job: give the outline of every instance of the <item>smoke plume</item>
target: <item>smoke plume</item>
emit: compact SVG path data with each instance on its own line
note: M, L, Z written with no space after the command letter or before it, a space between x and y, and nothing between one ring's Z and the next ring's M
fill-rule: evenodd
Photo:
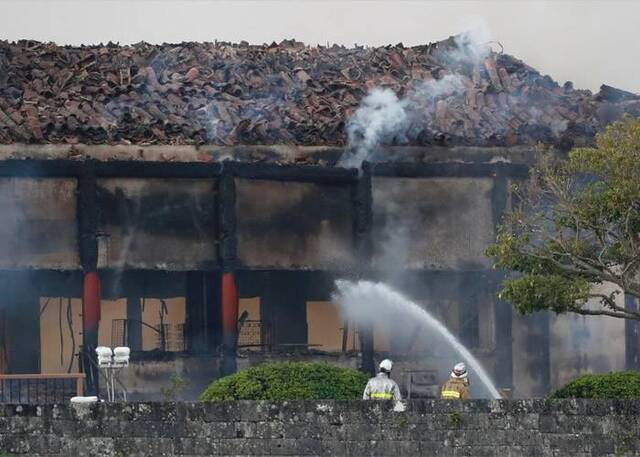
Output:
M375 88L364 98L361 105L349 121L347 128L349 147L353 152L341 158L339 165L347 167L357 167L373 153L382 144L396 143L401 144L406 143L412 124L419 120L420 112L425 109L425 103L428 111L435 115L438 100L444 99L453 95L458 95L464 92L464 86L461 76L450 74L438 80L420 81L411 92L401 99L390 89Z
M362 104L350 120L347 129L349 143L355 151L354 155L347 157L345 161L340 164L344 166L359 166L372 150L382 143L390 141L396 136L401 135L406 126L407 119L406 106L406 100L400 100L392 90L386 89L374 89L363 99Z
M402 98L388 88L374 88L364 99L347 124L348 150L338 162L338 166L357 167L365 160L376 160L382 144L441 143L483 144L492 140L505 141L505 136L519 126L535 137L539 135L544 138L552 137L559 138L570 124L546 104L545 92L527 86L521 90L507 70L491 47L491 34L483 21L476 21L471 28L428 51L430 59L438 64L436 69L425 75L425 79L412 81ZM543 85L556 84L549 78L541 78Z

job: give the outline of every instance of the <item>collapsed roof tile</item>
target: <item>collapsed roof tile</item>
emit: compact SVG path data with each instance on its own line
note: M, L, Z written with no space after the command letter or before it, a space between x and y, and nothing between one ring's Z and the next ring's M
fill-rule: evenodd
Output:
M589 143L601 125L626 113L640 115L640 97L604 85L598 97L567 84L562 87L512 56L491 52L472 61L453 39L407 49L401 45L373 48L309 47L293 40L266 45L214 43L148 44L69 47L30 41L0 42L0 142L115 144L248 144L345 145L347 138L345 126L370 88L383 87L393 90L399 97L411 100L411 126L388 141L414 145L438 144L486 146L525 145L539 142L567 146ZM429 81L443 80L448 74L458 77L464 90L438 94L428 93Z

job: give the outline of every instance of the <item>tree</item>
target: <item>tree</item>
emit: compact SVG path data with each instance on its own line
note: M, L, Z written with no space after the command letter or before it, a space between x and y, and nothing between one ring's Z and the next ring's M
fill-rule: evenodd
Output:
M531 172L528 181L520 188L514 188L517 204L507 213L498 233L497 240L487 251L487 255L494 258L496 266L516 272L516 276L505 280L499 297L511 303L523 314L541 310L549 310L559 313L571 312L586 315L601 315L640 320L640 312L626 309L615 300L622 292L640 298L640 119L626 118L609 126L605 132L597 136L595 147L573 149L564 160L545 152L536 167ZM598 284L612 284L615 290L610 293L601 293Z

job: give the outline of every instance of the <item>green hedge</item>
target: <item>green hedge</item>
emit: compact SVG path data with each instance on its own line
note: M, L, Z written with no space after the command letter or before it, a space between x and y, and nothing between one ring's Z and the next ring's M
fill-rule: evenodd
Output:
M633 399L640 398L640 372L614 372L606 374L589 374L580 376L569 383L552 394L550 398L586 398L609 399Z
M286 362L263 364L217 380L208 386L200 397L202 401L231 400L287 400L310 399L355 399L360 398L368 380L366 375L354 369L342 368L320 363L297 363Z

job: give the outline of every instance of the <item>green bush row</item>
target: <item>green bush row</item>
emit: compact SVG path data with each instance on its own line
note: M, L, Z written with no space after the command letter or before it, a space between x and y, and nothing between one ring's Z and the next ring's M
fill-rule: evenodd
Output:
M201 401L232 400L276 400L355 399L360 398L367 382L367 376L358 370L336 367L331 365L319 363L283 362L263 364L217 380L208 386L201 396Z
M554 392L550 398L584 398L607 399L629 399L640 398L640 372L613 372L605 374L589 374L580 376L573 380L563 387Z

